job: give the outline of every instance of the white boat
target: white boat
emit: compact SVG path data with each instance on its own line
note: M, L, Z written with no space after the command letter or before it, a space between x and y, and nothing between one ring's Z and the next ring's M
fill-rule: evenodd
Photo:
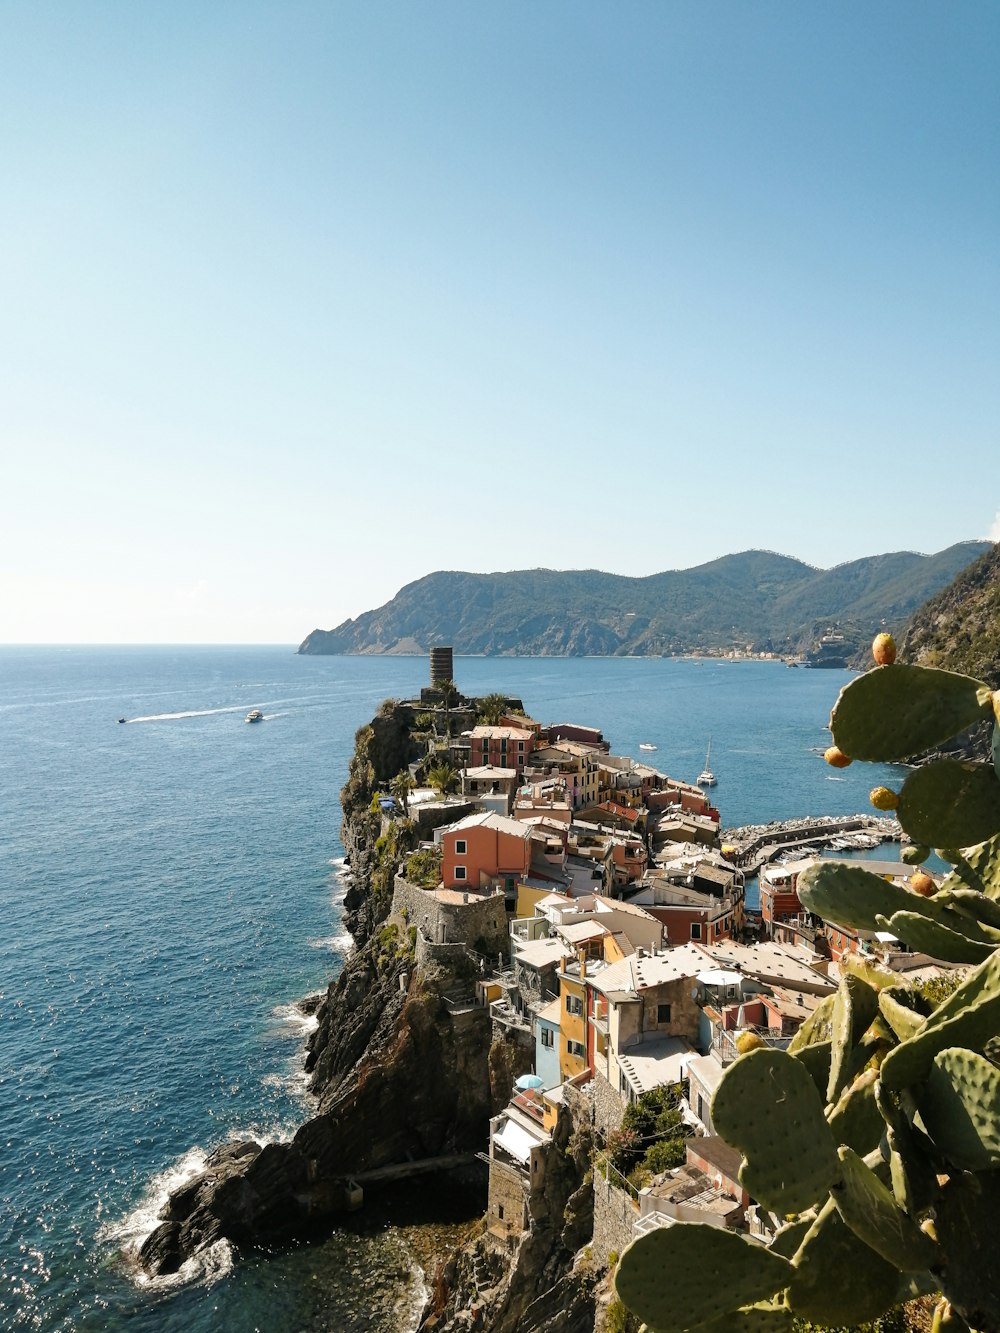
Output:
M702 786L709 787L717 785L717 779L710 767L710 759L711 739L710 737L707 750L704 769L698 776L696 780L697 785Z
M246 723L257 723L263 720L263 714L261 710L257 709L253 709L246 715L245 720Z
M638 749L645 751L656 751L658 747L654 744L650 743L639 743Z

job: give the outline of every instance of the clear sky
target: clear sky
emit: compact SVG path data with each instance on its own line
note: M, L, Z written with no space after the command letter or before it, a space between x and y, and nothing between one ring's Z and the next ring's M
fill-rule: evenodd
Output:
M483 0L242 1L0 0L0 640L7 642L294 642L388 600L401 585L436 569L600 568L636 576L764 546L824 567L889 549L939 550L960 539L1000 535L1000 5L994 0L779 0Z

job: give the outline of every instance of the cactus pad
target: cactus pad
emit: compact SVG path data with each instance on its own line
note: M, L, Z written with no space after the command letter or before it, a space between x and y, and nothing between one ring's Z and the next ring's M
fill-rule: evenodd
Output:
M878 1076L877 1070L869 1069L860 1074L842 1093L836 1104L827 1110L827 1119L835 1142L850 1147L862 1155L878 1146L885 1129L885 1125L875 1097L874 1086Z
M789 1288L788 1300L796 1316L828 1326L841 1326L875 1319L895 1303L899 1282L899 1271L862 1242L843 1221L829 1198L807 1233L793 1260L796 1271Z
M814 864L801 873L797 882L797 892L803 907L824 919L855 929L876 930L878 913L887 917L912 907L915 898L907 890L870 872L842 861L826 861Z
M699 1326L697 1333L790 1333L794 1326L794 1319L791 1311L780 1299L741 1307L710 1323ZM646 1325L647 1333L658 1333Z
M992 900L1000 900L1000 834L978 845L966 848L961 861L947 877L941 888L947 889L964 886L982 892Z
M824 1041L809 1043L792 1052L790 1046L788 1050L808 1071L821 1097L825 1099L830 1076L832 1052L832 1043L829 1038Z
M835 992L826 996L801 1025L792 1038L788 1050L793 1053L797 1053L807 1046L827 1042L831 1039L833 1012L836 996Z
M1000 1231L1000 1172L993 1171L972 1176L954 1175L944 1186L936 1206L936 1224L941 1250L948 1255L948 1264L942 1275L942 1291L971 1327L982 1333L1000 1333L1000 1247L996 1244Z
M958 673L898 664L890 670L874 670L852 681L842 690L831 715L830 726L836 746L855 759L896 763L935 747L990 714L992 708L990 686Z
M883 927L913 950L929 954L933 958L954 963L977 963L987 957L997 946L978 941L918 912L900 910L890 918L879 917Z
M841 1172L834 1141L824 1115L823 1104L810 1073L798 1059L784 1051L763 1048L740 1058L726 1071L713 1097L711 1116L716 1132L745 1155L739 1178L747 1190L766 1207L782 1215L802 1211L823 1197Z
M901 1040L906 1040L917 1033L925 1022L926 1013L921 1011L921 998L918 993L910 988L897 985L882 991L879 996L879 1005L880 1011L896 1035Z
M977 1051L1000 1030L1000 951L995 951L968 975L963 984L935 1009L918 1033L898 1046L885 1057L880 1070L881 1081L888 1091L898 1091L922 1082L926 1077L938 1052L955 1046Z
M656 1329L694 1330L729 1315L734 1309L769 1297L788 1285L793 1270L786 1259L729 1231L697 1222L653 1230L633 1241L622 1253L614 1279L615 1291L627 1308Z
M833 1010L831 1067L827 1090L827 1102L835 1102L851 1077L851 1056L856 1045L878 1011L878 993L858 976L849 974L841 978Z
M915 1221L898 1207L891 1193L857 1154L850 1147L842 1147L839 1153L843 1170L843 1181L833 1187L832 1197L839 1213L850 1228L861 1240L896 1268L904 1272L918 1272L930 1267L939 1258L933 1241L920 1230Z
M919 1110L924 1126L938 1148L953 1164L963 1170L982 1171L1000 1167L1000 1070L980 1054L960 1048L945 1048L935 1057L919 1098Z
M1000 831L1000 780L991 765L946 759L941 759L913 771L908 776L901 791L897 814L903 828L913 839L939 847L965 847L985 841Z

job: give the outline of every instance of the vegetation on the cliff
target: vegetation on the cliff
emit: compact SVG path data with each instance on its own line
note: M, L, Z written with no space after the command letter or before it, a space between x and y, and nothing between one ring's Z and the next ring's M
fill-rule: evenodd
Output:
M673 1084L652 1089L642 1094L626 1107L620 1128L609 1135L606 1144L606 1151L612 1167L637 1189L641 1189L650 1177L683 1164L686 1158L686 1144L689 1134L679 1108L683 1090L679 1085Z
M996 688L1000 687L1000 545L994 545L960 573L951 584L920 607L904 630L900 655L907 661L964 673L982 679Z
M595 571L527 570L488 574L437 572L406 586L388 603L328 631L313 631L298 649L304 653L349 653L422 652L434 644L449 643L462 653L553 655L651 655L755 647L758 651L807 652L823 629L838 622L870 635L885 619L896 627L986 548L987 543L967 542L930 556L904 552L868 557L823 571L773 552L751 551L730 555L695 568L633 578Z

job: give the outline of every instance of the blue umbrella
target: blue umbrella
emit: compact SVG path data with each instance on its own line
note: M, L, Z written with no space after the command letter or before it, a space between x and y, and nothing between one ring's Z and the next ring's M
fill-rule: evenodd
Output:
M520 1090L539 1089L543 1086L543 1079L536 1075L532 1074L526 1074L517 1078L515 1082L515 1087Z

